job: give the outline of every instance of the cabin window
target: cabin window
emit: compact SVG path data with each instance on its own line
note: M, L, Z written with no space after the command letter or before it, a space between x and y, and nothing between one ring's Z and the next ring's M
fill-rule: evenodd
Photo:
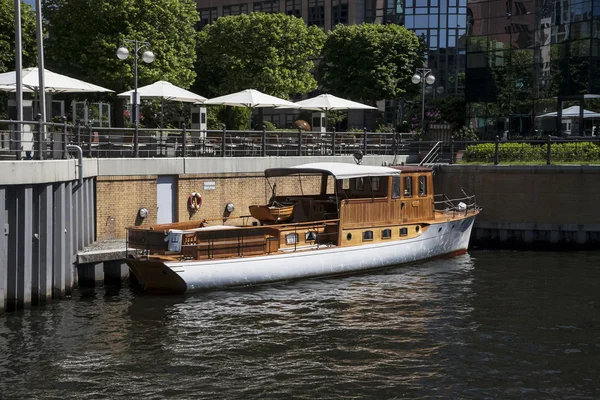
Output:
M364 231L363 234L363 241L372 241L373 239L373 232L371 231Z
M364 191L364 179L361 177L356 179L356 190L359 191Z
M310 231L305 233L305 242L309 242L314 241L317 239L317 232L313 231Z
M419 176L418 180L419 196L423 196L427 195L427 177L425 176Z
M408 234L408 228L400 228L400 236L407 236Z
M298 243L298 234L296 233L290 233L286 235L286 244L289 245L295 244Z
M382 239L390 239L392 235L391 234L391 229L385 229L383 230L382 231Z
M408 176L404 177L404 196L407 197L412 197L412 176Z
M400 176L397 175L392 177L392 198L399 198L401 195L400 180Z
M372 177L371 180L371 188L373 192L379 192L381 187L381 181L380 177Z
M342 189L345 190L349 190L350 188L350 180L348 179L343 179L342 182Z

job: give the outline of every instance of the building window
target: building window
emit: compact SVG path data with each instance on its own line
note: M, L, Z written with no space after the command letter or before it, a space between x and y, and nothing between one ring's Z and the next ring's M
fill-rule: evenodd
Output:
M217 7L212 8L198 9L199 19L196 25L196 30L201 30L204 26L208 25L213 22L218 18L217 11Z
M382 239L390 239L392 235L391 234L391 229L385 229L383 230L382 231Z
M315 25L320 27L324 27L324 13L325 15L324 6L324 0L309 0L308 19L308 25L310 26Z
M286 9L285 11L287 15L292 15L296 17L301 18L301 11L302 1L300 0L286 0Z
M423 196L427 195L427 177L425 176L419 176L418 181L419 196Z
M278 13L279 11L279 4L278 0L272 0L270 1L258 2L254 3L253 7L253 11L255 12L274 13Z
M397 198L401 197L400 180L400 176L398 175L392 177L392 198Z
M363 241L372 241L373 239L373 232L371 231L364 231L363 234Z
M412 197L412 178L411 176L408 176L404 177L404 197Z
M244 14L248 14L248 4L237 4L239 5L223 6L223 13L222 11L223 16L238 15Z
M332 0L332 7L331 11L332 19L332 27L334 27L338 24L348 24L348 0Z
M408 234L408 228L400 228L400 231L399 232L400 236L407 236Z
M371 23L375 22L375 18L376 0L366 0L365 3L364 22L367 23Z

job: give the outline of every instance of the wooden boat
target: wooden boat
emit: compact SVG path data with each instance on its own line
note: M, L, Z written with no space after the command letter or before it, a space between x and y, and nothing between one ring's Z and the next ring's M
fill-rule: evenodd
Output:
M251 205L249 209L251 216L261 222L261 224L265 224L281 222L286 222L290 220L294 209L294 205L282 205L277 203L270 205Z
M337 163L315 163L286 168L272 168L265 171L266 178L294 177L296 183L313 179L321 188L319 195L293 195L273 196L272 202L294 208L286 220L273 218L273 214L264 207L257 207L252 215L269 225L212 225L208 222L190 222L156 225L149 228L132 227L128 229L128 248L135 249L136 256L126 260L131 270L148 292L179 293L206 289L260 284L270 282L351 273L390 266L445 255L465 253L475 218L480 210L473 195L459 199L434 201L432 170L419 167L382 167Z

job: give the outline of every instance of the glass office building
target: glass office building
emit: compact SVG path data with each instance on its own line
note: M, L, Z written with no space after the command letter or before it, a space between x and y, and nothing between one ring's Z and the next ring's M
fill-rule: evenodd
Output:
M570 132L565 132L564 120L539 118L547 113L560 110L567 105L595 106L598 101L593 99L600 91L600 0L525 0L521 1L469 0L467 13L468 25L466 82L467 112L471 126L477 128L481 136L490 138L499 135L527 135L561 131L564 133L585 133L591 129L591 123L580 124L578 118L568 124Z

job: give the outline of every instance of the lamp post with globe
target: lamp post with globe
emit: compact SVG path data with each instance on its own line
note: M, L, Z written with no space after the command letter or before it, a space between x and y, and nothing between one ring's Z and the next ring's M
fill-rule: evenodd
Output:
M424 133L424 128L425 106L425 89L426 85L433 85L436 79L434 75L432 74L432 70L427 68L417 68L415 73L411 79L412 83L417 84L421 84L422 105L421 120L421 132Z
M149 64L154 61L155 57L153 52L149 50L150 44L149 42L140 41L136 40L124 39L121 46L117 50L117 56L120 60L124 60L128 58L130 54L129 49L125 46L128 44L133 44L134 70L134 91L132 101L132 113L134 121L134 156L135 158L139 157L139 113L138 106L139 108L138 89L138 54L142 49L146 48L141 57L144 62Z

